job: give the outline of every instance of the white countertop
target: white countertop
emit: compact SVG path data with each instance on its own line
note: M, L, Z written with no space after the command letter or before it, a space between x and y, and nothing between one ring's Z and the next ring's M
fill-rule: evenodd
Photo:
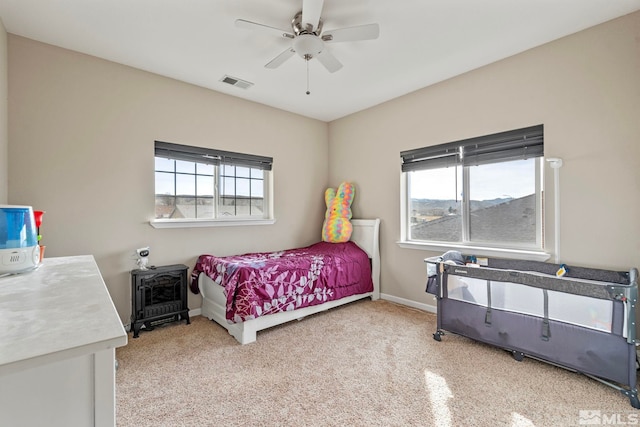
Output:
M44 259L42 264L34 271L0 278L0 375L6 374L68 358L126 345L127 335L108 292L93 256L85 255Z

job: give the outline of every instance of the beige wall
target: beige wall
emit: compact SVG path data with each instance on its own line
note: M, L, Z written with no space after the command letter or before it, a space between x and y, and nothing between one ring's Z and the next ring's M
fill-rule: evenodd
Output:
M124 324L129 322L130 310L129 270L136 267L132 256L136 248L150 245L151 263L157 265L183 263L192 268L200 253L228 254L286 248L312 243L319 239L324 210L323 192L328 182L328 128L327 124L96 58L43 44L10 34L8 38L10 142L9 203L27 204L46 211L41 232L48 257L93 253ZM274 157L275 209L276 225L263 226L174 229L154 229L147 223L154 213L154 140L159 140ZM190 295L190 309L200 307L200 296Z
M635 13L524 53L328 124L305 118L109 62L13 36L8 37L10 143L9 203L30 205L47 211L42 232L48 257L94 253L123 321L128 324L130 295L128 271L133 267L132 250L150 244L152 264L186 263L191 268L201 252L225 254L290 247L317 241L324 211L323 190L347 179L357 184L354 217L381 217L382 292L400 300L430 305L434 301L424 293L425 271L423 258L436 254L397 247L400 227L400 151L537 124L545 124L545 156L562 158L565 164L561 171L561 262L620 270L640 265L640 57L640 13ZM274 156L277 224L270 226L155 230L146 223L153 214L153 143L154 139ZM552 193L546 191L548 249L553 250ZM200 307L199 297L190 295L190 308Z
M1 19L0 20L0 204L4 204L8 203L8 112L7 114L8 105L7 96L8 98L7 53L7 34Z
M424 258L436 253L400 248L396 243L400 237L400 151L543 123L545 127L545 156L562 158L565 164L560 170L561 216L560 261L570 264L619 269L640 265L640 12L623 17L402 97L370 109L330 123L330 181L353 180L360 188L353 207L355 217L381 217L382 292L400 298L431 305L434 300L424 293L425 273ZM552 191L546 191L548 251L553 251ZM545 171L550 179L553 171L547 166ZM546 189L553 190L549 178Z

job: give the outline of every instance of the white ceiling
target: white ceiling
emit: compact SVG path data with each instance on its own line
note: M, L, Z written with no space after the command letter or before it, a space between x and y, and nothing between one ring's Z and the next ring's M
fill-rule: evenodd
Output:
M327 44L328 48L344 67L331 74L314 58L309 63L309 81L311 94L307 96L307 63L296 55L277 69L268 69L263 66L290 45L290 41L266 31L253 31L235 27L235 19L243 19L291 31L290 20L303 8L301 0L0 0L0 15L7 32L84 53L316 119L330 121L372 106L567 35L640 9L639 0L325 0L322 15L325 30L375 23L380 25L380 37L375 40ZM225 74L254 83L248 90L220 82Z

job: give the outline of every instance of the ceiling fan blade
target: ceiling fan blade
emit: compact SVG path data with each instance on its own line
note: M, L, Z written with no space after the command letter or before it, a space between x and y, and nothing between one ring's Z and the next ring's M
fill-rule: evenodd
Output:
M319 54L316 57L321 64L331 73L335 72L342 68L342 63L333 55L325 49Z
M245 29L267 31L273 34L278 36L293 39L295 35L288 31L277 28L254 22L241 19L237 19L235 22L236 27Z
M312 24L312 30L317 29L318 25L321 15L324 0L303 0L302 15L302 23L304 27L306 23L307 24Z
M295 52L292 48L288 48L273 59L268 63L265 66L265 68L275 69L281 65L292 56L296 53Z
M328 42L335 42L356 41L377 39L379 36L379 25L375 23L333 30L325 31L322 35L322 40Z

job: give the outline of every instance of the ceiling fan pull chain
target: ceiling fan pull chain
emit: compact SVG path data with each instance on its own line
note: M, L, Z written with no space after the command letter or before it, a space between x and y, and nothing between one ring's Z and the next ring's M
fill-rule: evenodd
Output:
M306 59L306 63L307 81L307 87L306 94L309 95L310 95L309 86L309 59Z

